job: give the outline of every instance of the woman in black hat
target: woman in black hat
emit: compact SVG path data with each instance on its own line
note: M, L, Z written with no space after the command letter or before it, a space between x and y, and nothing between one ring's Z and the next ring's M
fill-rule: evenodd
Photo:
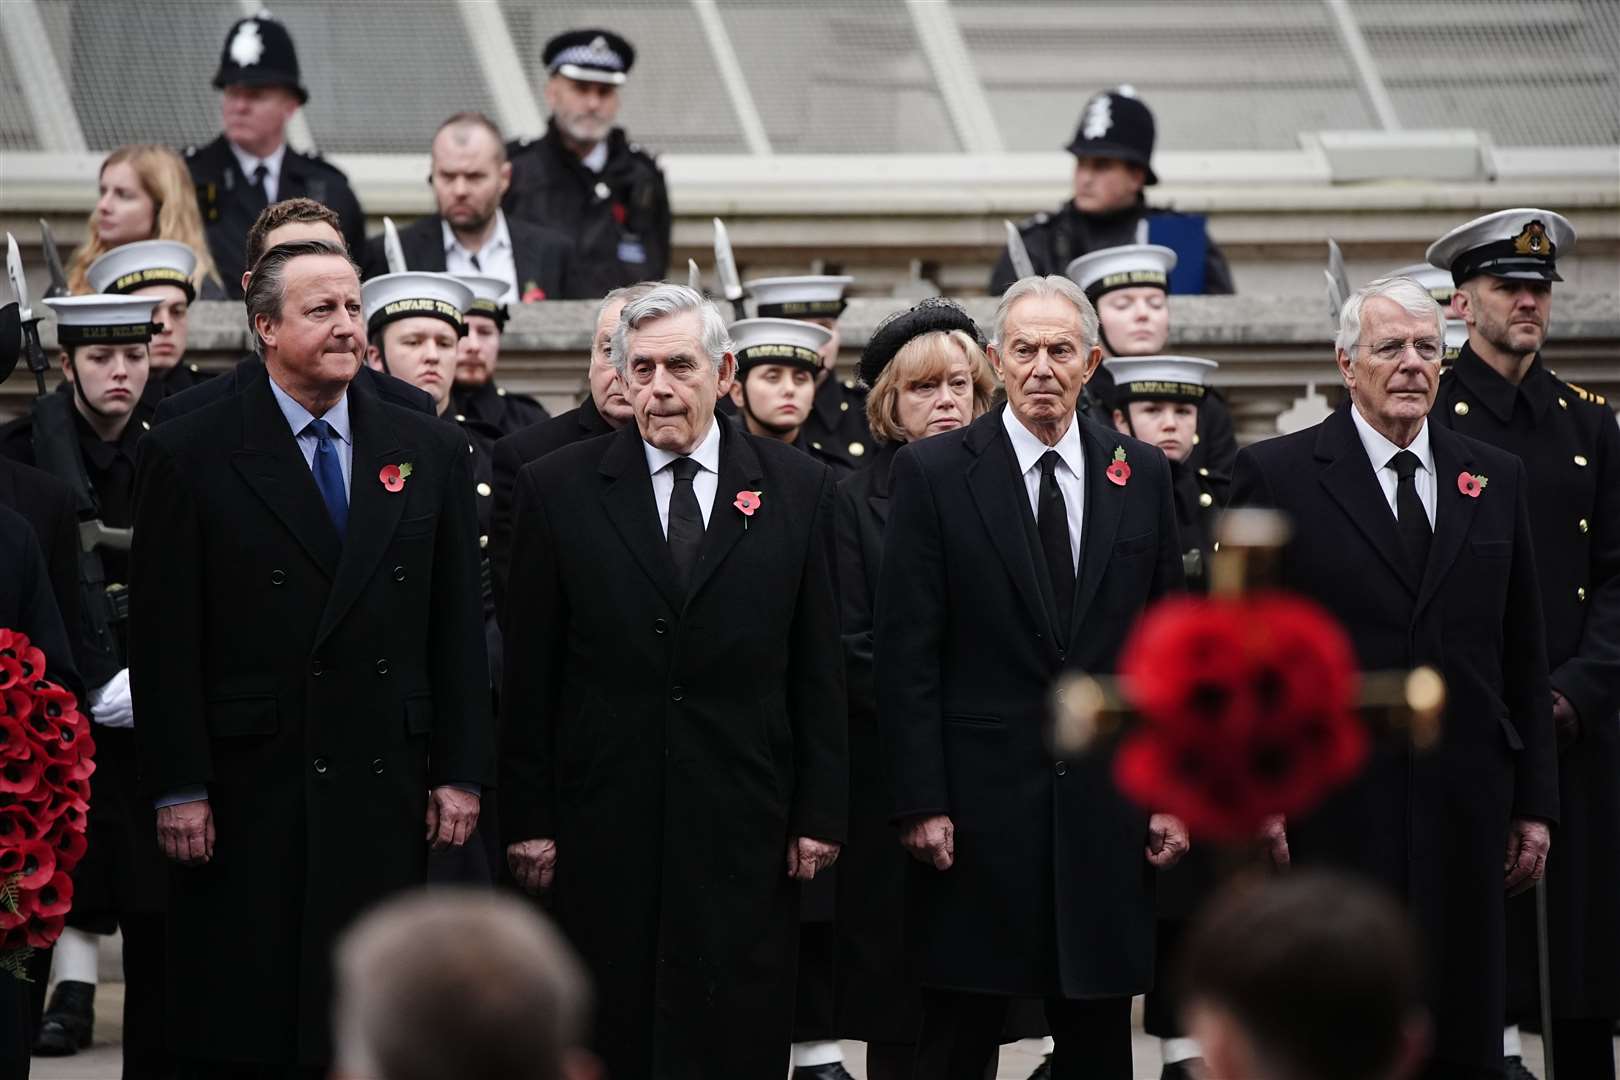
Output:
M868 1042L867 1075L874 1080L902 1080L911 1076L914 1041L922 1017L918 988L906 980L901 948L902 888L908 857L889 822L893 800L879 740L873 672L873 606L882 560L892 461L902 445L966 425L989 409L995 385L978 328L964 310L948 300L931 299L890 317L877 328L862 354L859 369L871 431L880 447L870 466L840 483L835 513L842 624L850 702L850 829L839 867L838 931L839 945L838 993L840 1035Z

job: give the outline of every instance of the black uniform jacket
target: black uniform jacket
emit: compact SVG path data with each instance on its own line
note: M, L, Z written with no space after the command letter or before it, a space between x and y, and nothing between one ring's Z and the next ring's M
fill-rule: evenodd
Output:
M347 395L354 442L347 538L341 540L266 378L229 397L155 428L141 456L132 580L132 674L143 790L149 797L205 785L218 837L213 860L202 868L175 868L172 879L170 1043L181 1056L318 1067L329 1059L329 953L338 931L375 900L426 881L424 822L429 789L447 783L493 784L494 746L480 608L474 498L466 440L452 426L359 392ZM397 492L383 487L381 470L409 464L412 470ZM220 963L221 942L230 944L233 962Z
M27 635L31 644L41 650L46 660L46 677L72 691L83 702L84 687L76 672L68 634L54 600L51 576L38 537L31 522L0 501L0 564L8 569L0 577L0 627Z
M1048 743L1048 694L1064 671L1111 672L1131 625L1147 605L1183 584L1167 460L1158 449L1076 416L1085 458L1083 532L1070 626L1060 628L1034 518L1002 416L1003 405L966 427L909 444L895 455L875 619L875 694L893 782L892 818L947 813L955 825L955 864L946 872L911 863L906 927L917 972L925 985L1017 996L1126 996L1147 990L1153 973L1153 871L1143 857L1148 815L1125 801L1111 782L1109 753L1055 762ZM1133 473L1122 487L1103 475L1117 446L1124 449Z
M511 240L520 301L552 299L590 299L597 295L577 291L570 280L575 247L569 235L558 229L508 217L507 225ZM443 239L443 220L437 213L420 217L398 232L408 268L413 271L446 272L446 258ZM368 278L389 273L382 235L367 240L360 258L363 277Z
M1540 602L1528 509L1529 482L1518 458L1430 422L1429 435L1438 481L1436 519L1428 564L1420 573L1410 565L1391 509L1345 405L1317 426L1250 446L1238 454L1231 504L1279 509L1290 516L1293 532L1281 560L1281 584L1318 602L1343 625L1364 671L1404 671L1427 663L1445 677L1447 698L1438 745L1418 755L1404 736L1380 741L1362 775L1308 817L1289 824L1291 857L1301 865L1336 863L1371 877L1407 901L1423 941L1437 1059L1457 1065L1500 1068L1504 989L1504 849L1511 818L1558 818L1558 793ZM1463 470L1488 480L1476 499L1458 489Z
M25 518L34 530L46 562L48 580L63 626L77 627L79 606L78 525L71 489L62 481L50 474L0 455L0 504Z
M1143 201L1111 214L1089 214L1078 211L1071 198L1051 213L1041 212L1022 222L1019 228L1035 273L1063 275L1072 260L1096 250L1139 243L1139 226L1152 212ZM1210 239L1206 248L1204 293L1209 294L1228 294L1235 291L1231 271L1223 251ZM992 272L990 283L990 295L1000 296L1016 279L1008 254L1004 250Z
M522 429L549 419L550 414L538 401L529 395L512 392L498 385L493 378L478 387L466 388L458 385L453 389L451 408L455 415L485 426L493 432L497 438L516 433Z
M599 1002L595 1046L613 1076L770 1077L785 1067L793 1013L800 888L786 875L785 846L797 835L842 842L847 816L847 717L832 568L832 483L826 467L778 442L751 437L718 416L722 434L718 487L689 590L681 592L659 519L643 444L636 427L553 451L519 473L506 628L509 655L503 699L502 824L507 842L554 837L560 851L552 910L592 972ZM732 505L739 491L760 491L761 505L747 518Z

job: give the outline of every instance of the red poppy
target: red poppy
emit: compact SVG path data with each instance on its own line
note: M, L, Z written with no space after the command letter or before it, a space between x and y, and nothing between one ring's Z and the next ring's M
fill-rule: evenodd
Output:
M38 785L45 764L31 756L27 758L14 758L0 763L0 793L10 793L22 801L33 801L30 797Z
M1125 452L1122 446L1116 446L1112 461L1105 470L1105 474L1110 481L1117 486L1124 486L1131 475L1131 469L1127 461Z
M38 888L36 895L36 911L42 916L64 915L70 910L73 893L73 885L71 877L66 873L58 869L46 883Z
M25 928L24 941L27 946L37 949L50 948L60 936L65 923L65 915L40 916L36 914L30 917Z
M521 296L521 302L526 303L543 301L547 299L545 291L536 284L530 283Z
M26 723L14 715L0 714L0 759L22 758L32 753L33 745L26 732Z
M34 889L49 879L56 869L56 852L43 838L23 842L0 852L0 877L19 875L15 884L25 890Z
M24 721L32 714L34 707L34 699L21 684L17 684L12 688L0 692L0 717L11 717Z
M1478 498L1481 493L1488 483L1488 477L1472 474L1465 471L1459 474L1457 484L1459 492L1471 498Z
M383 486L391 492L396 492L402 489L405 484L397 465L390 464L384 466L379 472L378 477Z
M627 220L627 210L623 203L616 201L611 204L611 213L618 225L623 226Z
M0 845L7 848L16 847L25 841L41 838L45 830L45 824L34 815L25 804L13 804L8 806L0 807Z
M8 651L0 654L0 691L9 689L17 684L21 680L23 673L23 666L20 660Z
M744 490L737 493L733 506L740 511L745 517L752 517L755 512L762 504L762 492Z
M44 838L56 850L58 868L71 873L81 860L87 849L87 840L85 835L86 821L83 814L69 808L67 812L61 817Z

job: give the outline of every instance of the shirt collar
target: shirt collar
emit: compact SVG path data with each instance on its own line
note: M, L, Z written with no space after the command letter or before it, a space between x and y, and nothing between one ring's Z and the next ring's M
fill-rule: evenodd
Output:
M269 378L270 388L295 437L300 436L315 417L302 405L281 388L274 378ZM347 395L346 390L338 402L320 418L325 420L342 442L353 444Z
M255 170L261 162L265 165L269 177L278 182L287 148L285 141L269 155L263 158L254 156L227 140L229 146L244 176L251 182Z
M609 155L609 148L607 140L603 140L595 145L581 160L583 165L594 173L601 173L607 163Z
M1503 377L1465 344L1453 366L1457 377L1472 394L1503 423L1511 422L1516 400L1522 394L1533 418L1538 418L1551 403L1554 393L1551 377L1537 356L1518 387Z
M448 222L441 217L443 243L446 254L459 249L466 256L482 256L484 252L491 252L511 249L512 244L508 227L503 211L497 209L495 217L495 226L484 246L476 251L470 251L461 245Z
M1056 450L1062 460L1076 477L1083 476L1083 456L1079 431L1080 423L1078 415L1072 416L1068 429L1055 446L1049 447L1043 443L1020 422L1009 405L1002 409L1002 421L1010 439L1018 465L1020 475L1028 473L1040 460L1048 450Z
M709 430L697 447L689 456L703 468L717 475L719 470L719 456L721 436L719 419L711 417ZM656 447L642 439L650 474L656 474L682 455Z
M1355 427L1374 470L1386 467L1392 458L1403 449L1375 429L1362 415L1353 401L1349 407ZM1404 448L1417 456L1421 467L1433 475L1435 470L1426 417L1423 425L1409 446Z

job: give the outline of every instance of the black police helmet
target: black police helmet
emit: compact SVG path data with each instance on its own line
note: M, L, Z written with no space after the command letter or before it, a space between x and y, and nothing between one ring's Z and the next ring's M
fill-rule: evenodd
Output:
M1130 87L1124 85L1117 90L1099 93L1089 100L1084 108L1074 138L1066 149L1078 158L1091 157L1120 160L1143 167L1145 173L1145 183L1151 185L1159 182L1151 166L1156 131L1154 118L1150 109L1136 97Z
M232 86L283 86L292 91L302 104L307 102L308 94L301 82L299 62L291 36L281 22L263 13L237 21L226 36L219 67L212 84L217 90Z

